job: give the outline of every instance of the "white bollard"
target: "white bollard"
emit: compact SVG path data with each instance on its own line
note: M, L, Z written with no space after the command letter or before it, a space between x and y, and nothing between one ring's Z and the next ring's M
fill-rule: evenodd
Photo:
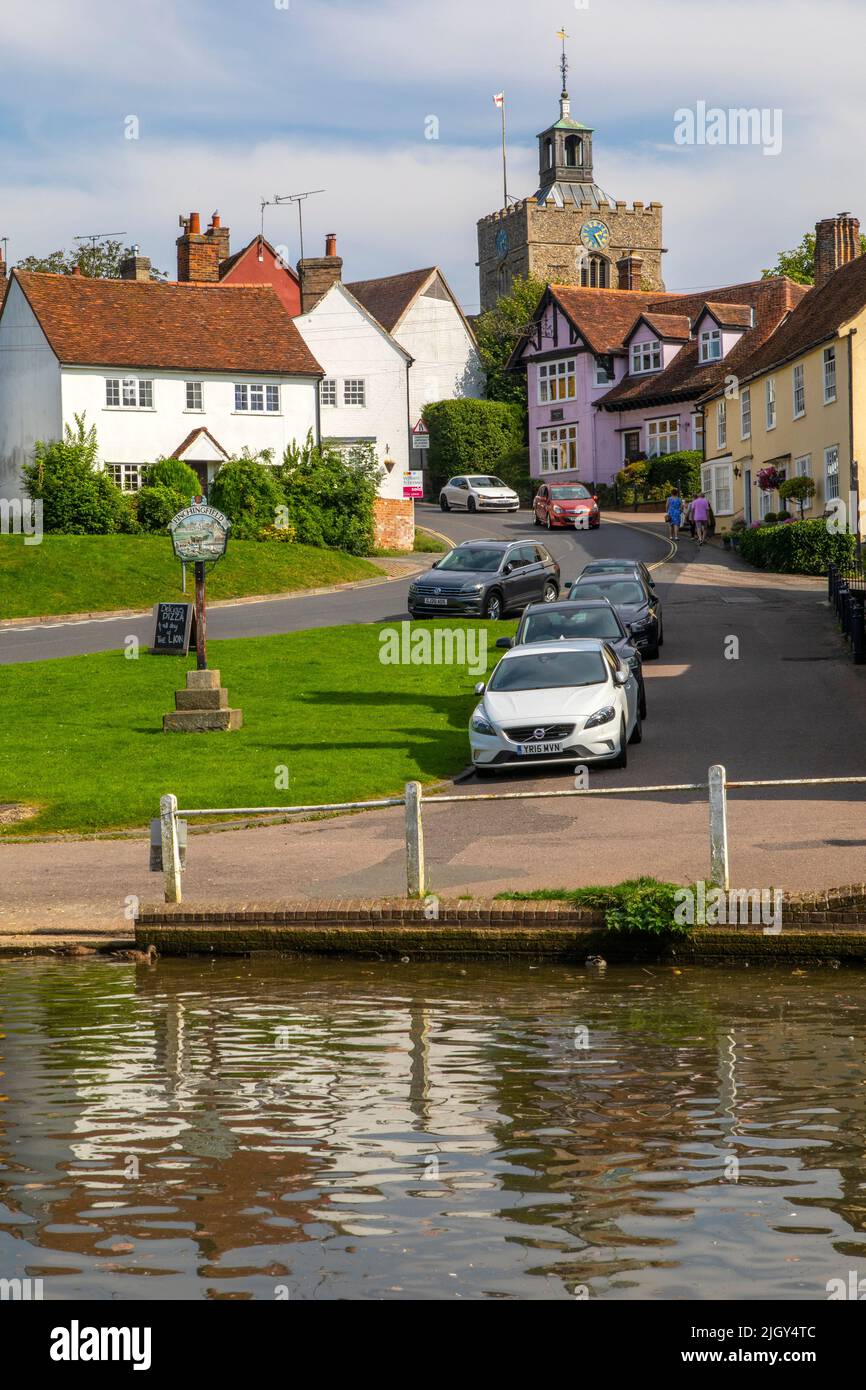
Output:
M421 811L422 791L420 783L413 781L405 784L405 811L407 878L407 891L409 897L422 897L426 893L423 830Z
M726 796L726 771L723 765L713 765L708 772L710 824L710 882L726 891L730 888L729 869Z
M164 879L164 897L166 903L182 903L180 854L177 827L177 798L171 794L160 797L160 810L162 853Z

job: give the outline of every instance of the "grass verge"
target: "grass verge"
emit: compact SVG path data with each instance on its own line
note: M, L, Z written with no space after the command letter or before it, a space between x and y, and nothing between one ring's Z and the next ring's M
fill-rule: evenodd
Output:
M126 609L147 609L157 601L181 601L181 570L166 536L85 536L45 535L40 545L24 545L24 537L1 535L0 540L0 619ZM378 577L384 572L370 561L339 552L290 543L272 543L234 540L229 543L225 558L208 573L208 597L213 600L286 592ZM187 599L192 599L193 576L187 572Z
M677 885L645 876L615 885L589 886L573 889L545 889L528 892L504 892L497 895L498 899L523 901L538 900L563 901L578 907L603 910L605 915L605 927L610 932L664 936L690 936L692 928L675 920Z
M157 814L160 794L175 792L182 807L316 804L368 798L400 791L408 779L428 783L456 773L468 761L467 725L476 701L473 684L484 677L457 665L385 665L380 662L379 626L360 625L209 643L209 663L220 671L232 705L243 708L244 729L230 734L162 734L162 722L195 659L141 654L134 661L117 652L3 666L4 739L0 742L0 801L37 804L38 816L0 828L0 834L36 834L49 831L88 832L142 825ZM495 638L513 630L513 623L487 624L489 669L495 664ZM279 790L282 767L288 770L288 788ZM479 627L454 620L448 629ZM441 624L424 623L427 633Z

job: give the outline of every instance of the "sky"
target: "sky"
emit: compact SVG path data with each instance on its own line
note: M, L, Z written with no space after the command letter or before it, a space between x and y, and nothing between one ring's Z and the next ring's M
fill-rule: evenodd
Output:
M323 254L325 233L336 232L346 281L439 264L467 313L478 311L476 221L502 204L500 118L492 94L506 92L510 193L525 197L538 187L536 135L558 116L560 27L567 30L572 114L594 129L595 180L614 198L664 203L665 282L669 289L697 289L756 277L820 218L849 210L866 221L866 171L862 155L866 94L861 75L866 29L864 0L494 0L45 0L0 0L0 237L7 237L9 262L71 245L77 235L116 233L174 276L179 214L220 212L236 250L259 230L261 198L319 189L305 204L305 254ZM782 150L773 158L754 145L685 145L675 142L676 112L701 102L710 108L753 107L782 112ZM298 257L297 215L286 206L265 209L265 235Z

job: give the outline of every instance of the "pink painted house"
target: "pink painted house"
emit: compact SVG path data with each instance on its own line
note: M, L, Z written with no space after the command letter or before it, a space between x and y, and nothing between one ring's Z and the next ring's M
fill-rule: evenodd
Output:
M612 483L617 472L631 459L703 448L703 415L697 403L703 394L728 374L770 335L808 289L782 277L689 295L549 285L536 311L532 327L511 356L511 368L527 370L530 462L531 476L540 480L579 480L592 485Z

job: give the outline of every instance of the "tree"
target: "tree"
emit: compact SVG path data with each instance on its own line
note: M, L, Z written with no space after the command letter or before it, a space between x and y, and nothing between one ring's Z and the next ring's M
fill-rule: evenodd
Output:
M220 468L211 486L209 500L213 506L224 513L233 523L232 535L236 539L257 539L265 528L274 526L279 516L279 509L284 503L282 492L274 469L271 465L272 451L265 449L255 456L245 448L241 456L228 459Z
M815 252L816 236L814 232L805 233L800 245L790 251L779 251L775 267L762 270L762 278L766 279L779 276L786 276L797 283L806 284L813 284L815 279ZM866 253L866 237L861 233L860 240L861 254Z
M92 278L120 278L120 265L125 258L135 254L134 248L125 246L118 240L102 239L88 246L79 246L67 251L57 250L43 257L29 256L17 262L20 270L70 275L78 268L82 275ZM152 278L162 280L166 278L165 272L152 268Z
M815 494L816 488L814 480L807 475L798 475L787 479L781 483L778 489L780 497L784 500L794 500L798 503L801 520L803 518L804 506Z
M98 450L95 425L86 430L84 415L75 415L75 429L66 424L63 441L36 442L33 461L22 469L28 495L43 504L43 523L46 531L70 534L105 534L136 529L136 523L127 498L105 472L98 469Z
M488 400L514 402L526 407L526 372L506 372L505 366L517 342L526 333L546 287L544 282L532 276L515 278L508 295L502 297L493 308L484 312L475 320L474 329L482 362L487 375L486 395Z
M428 476L436 496L442 483L456 473L496 473L501 461L523 445L523 410L518 403L467 398L459 398L430 404L424 407L424 419L430 433Z

